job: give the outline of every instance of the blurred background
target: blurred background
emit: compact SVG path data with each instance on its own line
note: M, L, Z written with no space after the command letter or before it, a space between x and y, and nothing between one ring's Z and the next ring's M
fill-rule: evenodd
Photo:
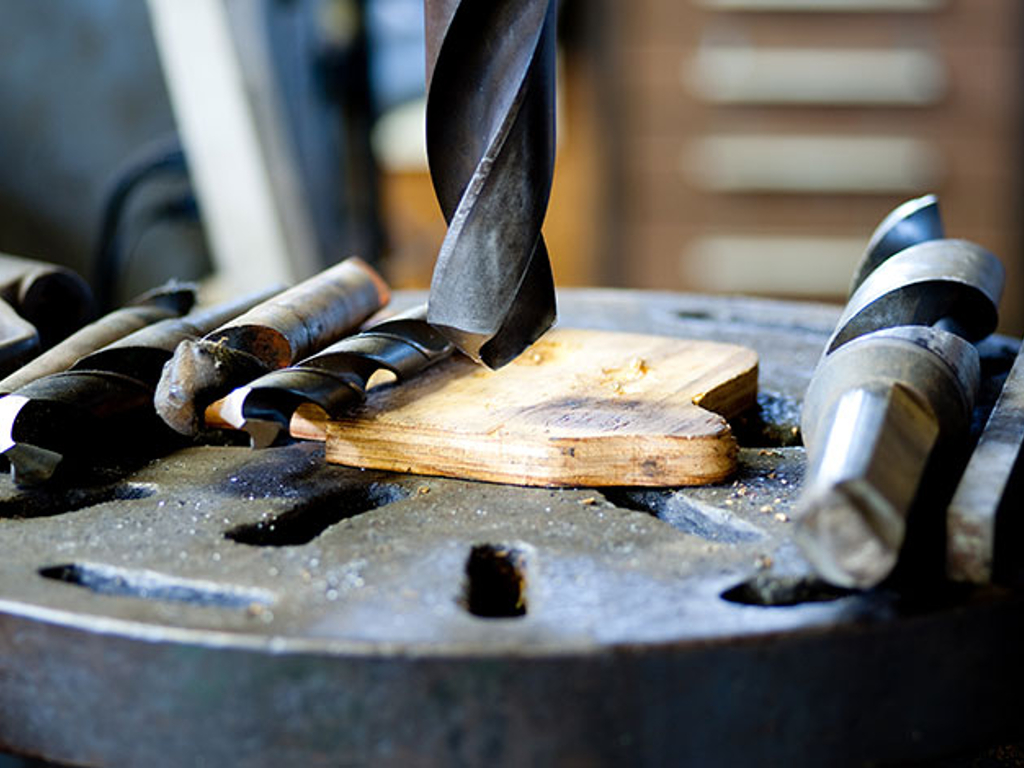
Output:
M1001 256L1009 271L1001 329L1019 335L1024 329L1022 158L1022 4L1015 0L561 0L558 162L546 231L558 285L604 285L841 301L871 231L889 210L904 199L932 191L940 194L949 235L975 240ZM424 60L421 0L2 0L0 15L0 251L62 263L87 276L105 302L112 305L168 277L216 278L227 291L251 282L299 278L352 253L375 262L395 287L426 287L445 228L431 188L423 146Z

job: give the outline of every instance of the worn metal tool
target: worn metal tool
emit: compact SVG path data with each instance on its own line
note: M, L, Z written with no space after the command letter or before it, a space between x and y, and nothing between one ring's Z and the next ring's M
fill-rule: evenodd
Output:
M926 237L940 230L935 200L929 203L928 225L917 230L890 215L873 237L863 263L875 266L857 279L857 285L808 387L800 420L808 462L797 538L807 558L826 580L844 587L871 587L882 581L893 570L904 540L907 518L929 463L948 454L967 433L980 377L978 354L972 343L994 331L1004 272L997 258L972 242L945 239L927 240L887 254L894 230L919 231ZM921 216L921 206L902 208L907 217Z
M851 295L875 268L890 257L910 246L923 242L945 238L945 232L936 194L929 194L905 202L890 212L876 229L868 243L864 257L856 269L850 290Z
M457 0L426 0L427 100L427 148L432 181L442 212L449 226L438 257L430 291L428 319L469 356L494 368L509 362L550 327L555 317L555 298L549 258L541 230L552 183L555 146L555 0L497 0L482 3Z
M180 342L197 339L267 298L267 291L210 308L199 309L182 318L169 318L145 327L77 361L70 369L33 380L0 400L0 451L9 461L16 484L29 485L49 480L59 465L71 456L79 461L143 451L147 456L168 443L168 430L154 412L153 395L163 368Z
M314 353L354 330L389 300L389 291L381 277L360 259L350 258L271 298L231 321L215 329L200 340L182 342L165 368L155 394L156 410L167 424L179 433L195 436L203 426L204 410L208 405L231 391L271 371L285 367Z
M977 583L999 582L1019 585L1024 582L1024 571L1019 550L1021 529L1020 506L1024 496L1024 365L1024 348L1018 354L957 487L947 511L947 574L952 580Z
M90 287L81 277L69 269L48 263L0 253L0 377L7 376L44 350L66 337L91 319L95 312L95 304Z
M452 354L453 345L426 321L426 306L419 306L377 324L363 332L341 340L295 366L270 373L233 392L207 409L207 424L214 420L230 427L248 432L254 447L266 447L274 443L282 433L287 434L292 416L302 406L316 406L328 417L338 416L364 401L370 378L379 371L388 371L402 382Z
M0 396L13 392L42 377L68 369L81 358L150 324L183 315L191 309L196 299L195 285L172 282L141 295L127 306L114 311L86 326L4 378L0 382Z
M39 331L41 349L47 349L79 328L94 317L96 306L91 289L84 279L70 269L53 264L0 253L0 296Z
M5 376L16 370L33 357L38 354L40 345L38 332L36 328L15 311L13 307L5 301L0 300L0 376Z

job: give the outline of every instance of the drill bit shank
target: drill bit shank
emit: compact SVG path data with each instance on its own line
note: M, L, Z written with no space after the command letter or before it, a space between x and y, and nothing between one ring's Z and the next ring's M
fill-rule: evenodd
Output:
M802 515L797 537L806 556L822 577L834 584L847 587L876 585L893 570L905 536L906 519L931 456L966 433L981 372L975 347L959 337L937 329L917 326L903 326L867 334L841 347L815 375L806 394L801 422L810 467L801 501Z

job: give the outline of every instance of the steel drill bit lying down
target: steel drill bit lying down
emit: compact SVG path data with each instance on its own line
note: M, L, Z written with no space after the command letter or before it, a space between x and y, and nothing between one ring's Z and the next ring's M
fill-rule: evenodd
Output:
M164 369L154 399L157 412L170 427L181 434L196 435L203 427L205 407L235 389L273 370L282 368L312 354L354 330L389 301L389 291L380 276L359 259L351 258L269 299L242 315L210 332L202 340L181 342Z
M493 368L509 362L547 330L555 319L555 297L549 258L541 230L549 198L554 166L556 0L492 0L483 3L458 0L426 0L427 98L427 148L432 182L448 227L435 268L430 292L428 319L469 356Z
M41 348L45 350L72 333L95 316L96 307L91 288L82 277L67 268L44 262L4 254L0 254L0 298L10 304L18 314L34 326L39 334Z
M169 318L140 329L77 361L70 369L31 381L0 400L0 452L9 460L16 484L32 485L50 479L58 466L69 458L87 462L96 458L159 450L172 434L154 412L153 395L164 365L182 341L197 339L268 297L265 292L218 306L197 310L182 318Z
M365 400L368 383L373 374L381 370L392 372L401 383L452 354L453 345L426 322L426 306L420 306L376 324L365 331L339 341L295 366L270 373L233 392L207 409L207 424L214 422L249 432L253 447L266 447L274 443L282 433L287 434L292 416L303 405L315 405L329 417L338 416Z
M16 370L39 353L40 342L37 329L14 310L6 301L0 300L0 376L5 376Z
M809 462L798 512L797 540L808 560L825 580L840 586L867 588L878 584L892 572L904 542L907 518L930 462L947 459L967 433L980 378L979 356L973 343L993 332L1003 279L1003 268L994 255L975 244L960 240L932 239L910 245L906 236L898 253L888 245L893 229L920 232L924 238L941 231L936 202L931 200L927 227L915 229L890 215L876 232L863 262L874 267L859 270L853 293L808 387L800 421ZM921 205L897 208L909 217L920 215Z
M127 306L111 312L76 332L0 381L0 396L13 392L42 377L65 370L83 357L150 324L183 315L191 309L196 299L195 285L172 282L144 293Z

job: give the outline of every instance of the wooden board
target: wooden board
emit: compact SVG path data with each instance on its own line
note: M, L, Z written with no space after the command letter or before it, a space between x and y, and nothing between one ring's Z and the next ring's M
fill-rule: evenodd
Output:
M757 353L742 346L644 335L557 328L499 372L488 371L460 357L444 362L407 384L373 390L365 406L351 416L325 424L297 416L292 425L293 435L314 438L326 432L328 461L351 466L538 486L666 486L702 484L725 479L735 468L737 448L725 418L736 415L756 402Z

